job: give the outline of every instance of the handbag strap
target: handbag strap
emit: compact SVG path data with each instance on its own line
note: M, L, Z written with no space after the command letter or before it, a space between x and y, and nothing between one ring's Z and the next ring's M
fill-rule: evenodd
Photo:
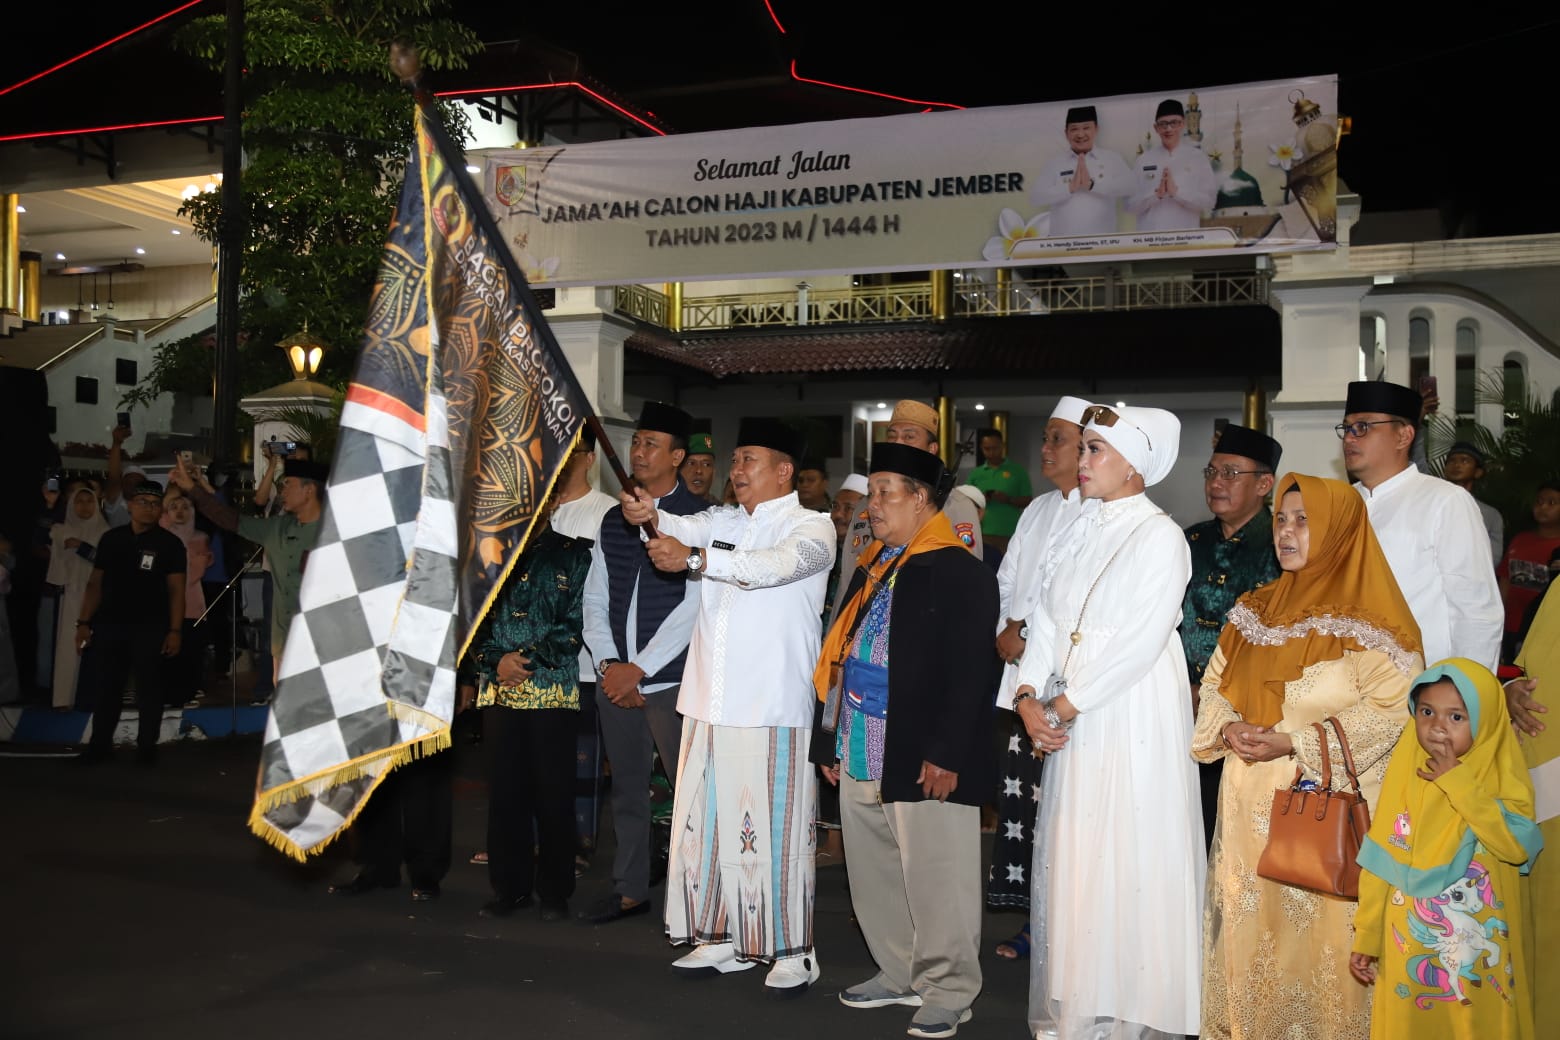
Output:
M1349 745L1340 723L1336 716L1329 716L1325 721L1332 727L1338 741L1345 771L1352 784L1354 793L1362 798L1363 796ZM1326 753L1326 746L1325 732L1323 732L1322 739L1324 754Z
M1073 651L1082 640L1081 628L1084 615L1089 602L1103 577L1130 542L1139 529L1155 516L1166 515L1161 511L1157 511L1144 519L1136 525L1104 565L1089 588L1080 609L1077 620L1069 636L1069 646L1061 669L1058 674L1065 680Z
M1325 791L1332 791L1332 767L1326 732L1322 723L1311 723L1312 727L1317 731L1322 764L1321 788ZM1300 781L1302 774L1301 768L1297 764L1295 783Z

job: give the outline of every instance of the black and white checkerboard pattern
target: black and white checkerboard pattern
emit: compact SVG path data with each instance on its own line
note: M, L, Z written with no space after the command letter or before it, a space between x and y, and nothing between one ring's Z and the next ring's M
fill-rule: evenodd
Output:
M397 750L449 726L455 694L457 538L444 404L435 387L428 400L426 441L399 419L351 402L344 411L319 539L307 562L298 615L293 619L281 664L278 691L267 726L260 773L261 791L305 788L304 796L264 812L264 820L302 854L334 838L375 786ZM338 783L347 766L362 774ZM392 703L416 710L392 712Z

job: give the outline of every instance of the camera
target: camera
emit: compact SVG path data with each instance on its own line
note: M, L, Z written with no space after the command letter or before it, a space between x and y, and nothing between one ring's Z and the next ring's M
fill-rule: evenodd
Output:
M284 442L273 440L267 442L267 448L268 454L274 457L285 458L290 456L298 449L298 442L289 441Z

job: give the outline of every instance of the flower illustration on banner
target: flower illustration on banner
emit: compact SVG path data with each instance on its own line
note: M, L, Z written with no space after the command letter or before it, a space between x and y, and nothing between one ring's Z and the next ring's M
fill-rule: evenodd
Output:
M561 264L561 257L537 258L528 251L523 250L516 253L516 259L527 282L531 284L548 282L553 278Z
M1269 145L1271 154L1267 164L1277 167L1286 172L1290 171L1294 163L1304 158L1301 150L1291 144L1280 144L1278 145Z
M1021 240L1045 238L1049 222L1047 213L1038 214L1026 222L1016 211L1010 208L1003 208L998 217L998 235L989 238L982 252L983 259L997 261L1010 259L1014 249Z

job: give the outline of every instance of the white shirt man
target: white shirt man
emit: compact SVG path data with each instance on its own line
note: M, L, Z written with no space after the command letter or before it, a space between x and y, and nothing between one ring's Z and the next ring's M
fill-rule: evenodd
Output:
M1176 100L1165 100L1159 105L1153 126L1160 141L1139 158L1136 167L1136 187L1127 207L1136 217L1138 231L1162 231L1197 228L1202 215L1212 209L1217 196L1218 183L1209 160L1197 146L1182 139L1185 123L1183 106Z
M665 924L671 942L701 944L673 964L674 972L688 978L712 977L774 961L764 986L771 996L798 996L820 977L812 942L814 859L810 831L817 784L808 756L815 698L811 677L822 643L820 614L836 544L830 515L802 508L794 491L795 472L805 441L798 432L774 420L744 419L740 427L730 473L738 504L677 517L655 509L644 492L623 498L625 519L634 524L652 523L661 536L648 540L649 557L660 571L697 571L699 608L677 705L684 717L683 756L675 789L672 853L668 871Z
M1039 600L1045 562L1056 539L1081 514L1082 504L1077 481L1078 449L1089 401L1064 395L1052 411L1041 450L1041 473L1057 487L1034 500L1022 513L997 572L1000 607L997 636L998 654L1013 667L1004 667L996 701L998 708L1010 709L1017 684L1017 663L1021 659L1027 637L1027 622Z
M1030 195L1033 204L1050 208L1049 236L1058 237L1112 234L1117 230L1117 210L1119 201L1133 192L1133 173L1119 154L1095 146L1099 126L1094 105L1070 108L1065 121L1065 134L1070 148L1066 154L1046 163L1034 178Z
M1350 382L1344 420L1337 429L1343 441L1344 464L1364 500L1375 534L1420 629L1426 664L1456 656L1472 659L1493 670L1498 666L1504 614L1490 557L1486 529L1472 496L1457 486L1420 472L1408 459L1422 403L1420 395L1409 388L1385 382Z

